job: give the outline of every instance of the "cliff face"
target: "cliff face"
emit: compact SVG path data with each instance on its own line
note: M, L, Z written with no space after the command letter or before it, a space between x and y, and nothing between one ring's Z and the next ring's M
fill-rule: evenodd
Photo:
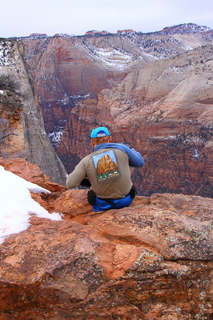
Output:
M50 190L51 194L31 194L34 198L50 212L61 212L62 220L56 221L36 217L31 215L29 228L20 233L11 235L0 246L0 320L20 319L18 320L39 319L57 320L74 319L78 320L89 319L132 319L150 320L181 319L185 320L212 319L213 313L212 277L213 269L213 248L212 213L213 199L194 196L163 194L155 194L150 197L137 196L130 207L117 210L95 213L91 209L86 200L86 190L66 190L62 187L49 181L36 166L20 159L16 161L0 159L0 165L26 179Z
M1 125L0 138L0 142L1 146L0 155L5 158L12 157L26 157L27 152L24 143L24 134L22 126L22 119L23 105L19 97L8 90L1 90L0 97L0 121Z
M125 77L127 73L124 68L115 69L110 67L106 67L99 57L97 57L92 46L87 39L54 36L53 38L37 39L22 39L24 46L24 56L27 62L30 67L35 84L39 99L39 103L42 109L46 131L52 141L54 146L57 146L57 142L65 126L71 110L78 102L83 100L87 97L96 98L98 93L104 88L111 88L117 85ZM125 56L122 62L122 53L121 56L121 64L126 64ZM100 52L104 57L104 52Z
M0 70L1 86L5 87L5 78L9 81L8 90L1 90L0 97L0 112L1 130L0 134L1 142L1 149L0 156L7 158L25 157L31 162L36 164L47 174L51 177L52 181L65 183L66 170L54 150L50 142L44 129L43 117L38 104L38 100L33 88L30 76L27 72L23 61L20 54L22 48L18 46L16 42L12 41L6 41L2 40L1 45L1 57L0 62L1 66ZM15 87L10 90L13 83Z

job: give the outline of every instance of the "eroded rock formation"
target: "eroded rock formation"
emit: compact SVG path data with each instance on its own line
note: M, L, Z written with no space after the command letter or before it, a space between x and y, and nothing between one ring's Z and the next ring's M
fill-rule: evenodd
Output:
M37 200L54 212L61 212L63 219L59 221L38 218L32 215L29 228L18 234L11 235L0 246L0 320L30 320L45 319L51 320L80 319L121 319L126 320L133 319L154 320L181 319L185 320L212 319L213 315L212 275L213 271L213 233L212 229L213 199L177 194L154 194L149 197L137 196L130 207L117 210L95 213L91 211L91 207L86 201L86 190L65 190L51 183L50 188L53 194L57 189L57 197L41 194ZM27 176L25 168L30 165L21 160L13 164L11 160L1 160L1 165L14 172ZM48 187L48 178L43 175L38 176L39 169L34 166L34 174L31 174L32 170L28 170L28 179L35 183L37 178L41 186Z

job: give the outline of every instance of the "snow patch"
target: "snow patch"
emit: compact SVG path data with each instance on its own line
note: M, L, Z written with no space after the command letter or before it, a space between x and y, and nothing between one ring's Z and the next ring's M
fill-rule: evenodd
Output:
M167 69L173 72L177 73L181 72L179 68L177 67L170 67Z
M31 213L39 217L48 219L53 220L61 220L61 216L57 213L50 213L42 207L35 201L31 197L30 191L37 193L45 192L46 193L50 193L50 191L28 181L4 169L4 167L0 166L0 177L1 181L0 190L0 208L1 206L0 217L1 221L0 228L0 244L3 243L4 239L9 236L13 234L19 233L27 229L30 225L29 221Z
M191 153L193 157L193 158L198 159L200 158L200 154L199 150L198 150L195 148L191 148Z
M63 131L58 131L56 132L52 132L48 134L48 136L51 141L53 145L57 146L60 140L62 135L63 135Z
M132 56L123 53L119 51L114 49L110 50L105 48L94 49L94 54L100 58L103 62L118 69L123 69L126 64L131 62L132 60Z

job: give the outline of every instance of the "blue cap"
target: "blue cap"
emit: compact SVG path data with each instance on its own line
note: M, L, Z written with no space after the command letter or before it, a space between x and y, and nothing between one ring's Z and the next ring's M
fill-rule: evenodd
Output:
M93 129L91 132L91 133L90 137L93 138L108 136L110 136L110 134L109 130L105 127L100 127Z

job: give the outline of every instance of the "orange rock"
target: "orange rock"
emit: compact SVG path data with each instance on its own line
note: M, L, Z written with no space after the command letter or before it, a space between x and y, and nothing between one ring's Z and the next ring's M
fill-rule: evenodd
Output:
M150 197L137 196L130 207L106 212L92 212L86 198L87 190L66 190L56 196L42 195L40 204L61 212L62 220L57 221L41 218L31 215L29 228L22 232L9 236L0 246L0 320L18 319L22 320L53 319L92 319L96 320L117 318L126 319L164 320L169 319L211 319L213 313L212 306L213 302L211 277L213 270L213 234L212 229L213 199L177 194L154 194ZM23 165L22 160L18 163L14 160L14 169L11 161L6 167L18 172ZM47 185L47 179L44 175L39 177Z

